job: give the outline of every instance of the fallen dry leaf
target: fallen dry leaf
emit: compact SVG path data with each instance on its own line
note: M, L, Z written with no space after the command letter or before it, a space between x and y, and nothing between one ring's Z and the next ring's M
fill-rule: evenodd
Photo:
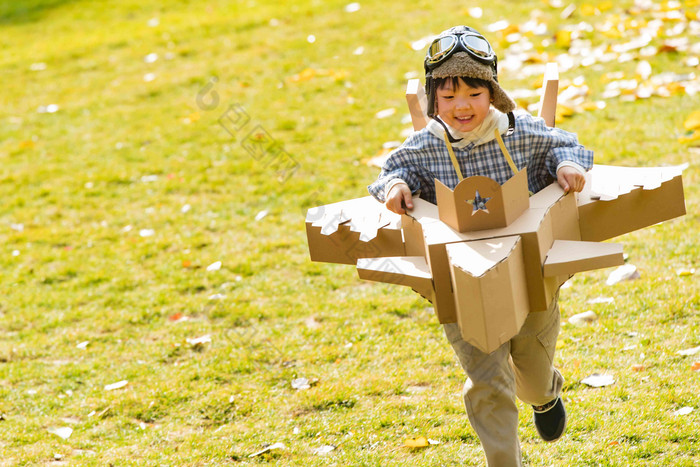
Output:
M595 373L581 380L581 383L585 384L592 387L601 387L613 384L615 381L612 375Z
M700 110L690 113L684 122L684 128L687 130L691 130L700 129Z
M311 80L317 77L330 77L336 81L341 81L347 77L348 73L344 70L326 69L306 68L299 73L287 78L287 82L294 83L298 83Z
M127 380L123 380L115 383L109 384L104 386L104 390L109 391L122 388L128 385L128 381Z
M396 108L391 107L393 108L389 108L379 111L375 114L375 118L380 119L388 118L396 113Z
M309 379L302 377L295 379L291 381L291 386L293 389L302 390L308 389L318 383L318 379L314 378L313 379Z
M250 458L256 457L276 449L286 449L286 446L282 443L278 442L264 447L264 448L248 456Z
M204 335L199 337L193 338L186 338L186 342L190 345L195 349L198 349L202 347L207 343L211 343L211 339L210 335Z
M404 446L411 448L422 448L430 446L430 444L426 438L422 436L419 437L414 439L410 438L406 439L404 443Z
M46 431L57 436L58 436L63 439L68 439L71 435L73 431L73 429L69 427L60 427L58 428L50 428Z
M346 5L344 9L346 13L351 13L359 11L361 7L360 3L356 2L354 2Z
M677 354L680 355L687 356L694 355L700 353L700 346L692 348L678 351Z
M318 448L314 449L313 454L316 455L322 456L328 454L337 448L333 445L325 445Z
M583 326L594 322L598 320L598 317L596 313L590 310L576 314L570 317L568 320L569 323L579 326Z
M675 416L681 416L690 414L694 409L695 408L687 406L679 409L673 412L674 417Z
M630 264L626 264L617 268L617 269L610 273L606 282L607 285L613 285L623 281L634 280L640 278L641 276L637 269L634 265Z

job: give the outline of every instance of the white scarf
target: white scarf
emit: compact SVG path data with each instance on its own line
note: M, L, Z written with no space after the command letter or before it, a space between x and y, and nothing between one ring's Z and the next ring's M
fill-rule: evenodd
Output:
M453 147L461 149L474 142L476 146L484 144L495 139L494 129L498 128L500 134L505 134L509 126L509 121L507 115L493 108L491 108L484 120L478 127L471 131L467 132L462 132L454 128L442 121L448 129L453 138L462 140L451 144ZM429 132L443 141L445 140L445 130L440 123L431 118L426 126Z

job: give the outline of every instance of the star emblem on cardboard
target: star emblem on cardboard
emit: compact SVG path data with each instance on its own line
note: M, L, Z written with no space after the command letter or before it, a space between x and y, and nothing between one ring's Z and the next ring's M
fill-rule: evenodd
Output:
M476 212L481 211L489 212L487 206L486 208L486 203L492 198L488 197L482 197L477 189L474 198L466 200L467 203L473 206L472 215L476 214Z
M464 179L452 190L437 179L435 180L436 194L440 220L459 232L464 232L506 227L516 219L529 208L529 196L526 169L522 169L502 185L486 176L473 176Z

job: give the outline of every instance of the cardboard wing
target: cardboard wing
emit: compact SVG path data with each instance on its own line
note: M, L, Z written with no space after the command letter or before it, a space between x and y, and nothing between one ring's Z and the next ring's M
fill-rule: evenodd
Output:
M391 256L402 256L406 255L400 225L400 216L389 211L371 197L360 198L322 206L308 210L306 218L306 229L311 261L327 262L343 264L356 264L358 259Z
M434 300L434 290L431 273L427 264L423 256L413 256L409 257L388 257L359 259L357 262L357 268L360 279L408 286L431 302Z
M601 241L686 214L682 180L682 171L686 166L643 168L632 168L595 165L587 175L587 182L577 201L580 221L581 239L589 241Z
M573 275L574 273L621 265L624 264L622 244L559 240L555 240L545 259L543 272L545 277L564 275Z

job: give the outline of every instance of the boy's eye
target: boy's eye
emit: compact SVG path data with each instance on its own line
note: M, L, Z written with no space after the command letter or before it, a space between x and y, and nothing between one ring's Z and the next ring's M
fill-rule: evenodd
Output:
M472 92L471 97L477 97L483 93L481 92L475 92L477 93L473 93Z

